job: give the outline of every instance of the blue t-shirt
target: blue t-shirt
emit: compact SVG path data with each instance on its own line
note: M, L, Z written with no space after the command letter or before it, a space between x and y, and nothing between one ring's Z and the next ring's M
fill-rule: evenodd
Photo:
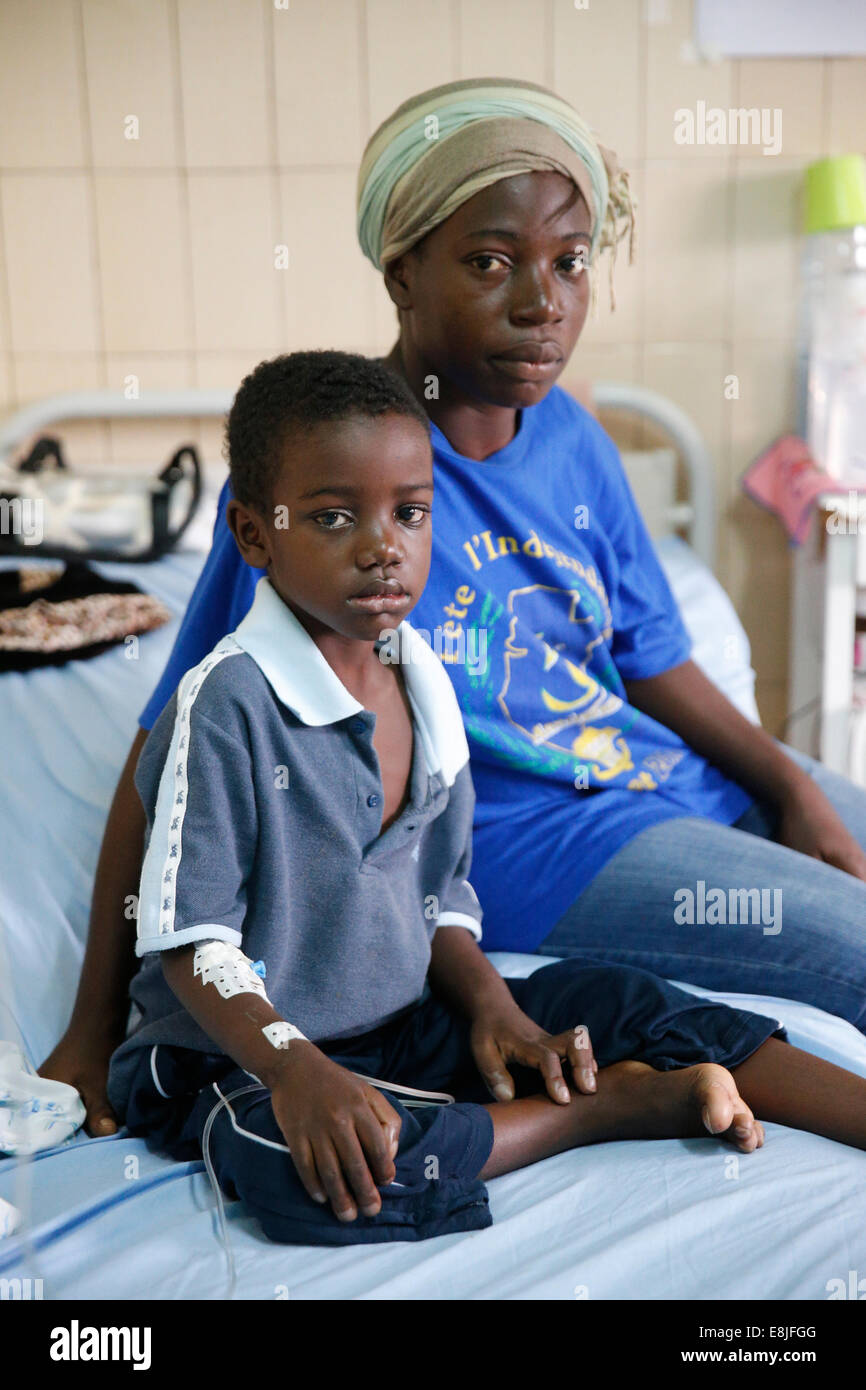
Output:
M459 455L436 426L431 425L434 454L433 556L428 584L408 620L425 634L451 676L465 724L476 796L472 880L484 913L486 950L533 951L612 855L644 828L669 818L698 815L731 825L752 802L746 791L689 748L675 733L628 704L623 681L652 677L689 659L690 641L630 490L616 446L594 417L559 387L521 414L518 431L509 444L481 462ZM190 602L169 663L139 722L149 728L185 673L245 616L261 572L245 565L225 522L228 482L221 493L212 549Z

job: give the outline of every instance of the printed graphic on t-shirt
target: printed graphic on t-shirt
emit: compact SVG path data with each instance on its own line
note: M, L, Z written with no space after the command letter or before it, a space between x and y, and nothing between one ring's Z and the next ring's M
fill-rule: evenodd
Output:
M466 539L460 551L472 561L468 574L487 580L495 563L501 576L557 569L568 583L522 582L504 591L501 598L477 582L462 584L457 591L462 608L446 604L441 656L451 672L460 699L468 734L511 763L530 772L567 773L577 786L585 789L616 785L639 791L654 791L686 754L675 748L659 749L647 721L628 703L608 646L614 632L609 595L595 566L549 543L534 528L525 539L482 532ZM486 653L483 661L466 663L465 652Z

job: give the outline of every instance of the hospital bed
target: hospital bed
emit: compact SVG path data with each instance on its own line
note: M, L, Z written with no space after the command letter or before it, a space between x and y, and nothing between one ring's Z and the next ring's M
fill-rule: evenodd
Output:
M866 1153L770 1124L765 1149L745 1158L710 1140L619 1142L563 1154L489 1183L493 1227L421 1243L330 1249L274 1246L234 1202L225 1207L240 1299L825 1299L857 1270L866 1274ZM50 1052L67 1023L82 958L94 871L108 806L141 710L168 656L179 619L203 562L216 496L211 488L207 510L176 553L150 565L103 564L100 571L132 580L167 604L175 621L141 639L136 660L117 647L95 659L0 677L0 973L0 1038L18 1042L35 1066ZM229 1289L212 1194L202 1162L172 1163L124 1134L96 1141L83 1136L28 1160L0 1159L0 1195L22 1211L23 1230L0 1242L0 1279L40 1279L44 1299L222 1299ZM712 575L714 477L700 434L672 403L634 387L605 383L594 388L597 408L655 422L669 442L650 451L623 448L623 457L695 644L695 657L749 717L757 721L748 641L729 601ZM55 420L221 415L231 401L227 392L160 392L133 402L110 393L82 393L35 403L0 427L0 459ZM780 1018L793 1042L866 1077L866 1038L838 1019L790 1000L695 991ZM493 959L505 975L524 975L546 961L538 957L501 955Z

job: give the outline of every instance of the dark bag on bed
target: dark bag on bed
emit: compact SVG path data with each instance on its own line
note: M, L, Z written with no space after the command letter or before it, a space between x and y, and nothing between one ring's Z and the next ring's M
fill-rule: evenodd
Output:
M156 477L123 471L79 473L68 468L59 439L42 435L24 459L14 466L0 467L0 555L77 560L154 561L175 547L195 514L202 496L202 472L199 456L193 444L182 445Z

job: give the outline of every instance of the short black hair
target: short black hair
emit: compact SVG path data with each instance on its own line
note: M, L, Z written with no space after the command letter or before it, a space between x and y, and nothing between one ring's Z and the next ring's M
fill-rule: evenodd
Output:
M293 430L303 431L354 416L373 417L393 413L416 420L429 434L429 420L404 380L381 360L335 350L298 351L261 362L241 383L226 421L225 452L229 466L232 491L236 500L256 508L262 515L270 508L286 442Z

